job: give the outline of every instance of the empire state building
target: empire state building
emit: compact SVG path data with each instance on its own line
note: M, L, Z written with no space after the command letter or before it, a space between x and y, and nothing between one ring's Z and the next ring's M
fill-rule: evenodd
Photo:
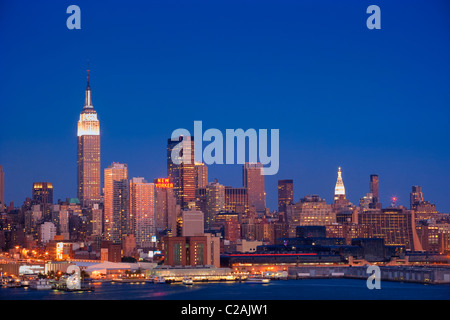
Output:
M91 91L89 81L89 69L87 72L87 84L84 107L80 114L77 133L77 196L83 207L88 207L95 203L99 203L101 196L101 179L100 156L100 127L96 112L93 107L91 99Z

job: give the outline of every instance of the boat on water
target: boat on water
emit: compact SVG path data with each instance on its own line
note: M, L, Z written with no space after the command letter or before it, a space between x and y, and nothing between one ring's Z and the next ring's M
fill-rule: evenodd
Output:
M192 278L186 277L182 279L182 283L185 285L193 285L193 281Z
M22 279L21 282L21 286L24 287L28 287L30 286L30 282L32 282L28 279Z
M288 280L288 273L285 271L279 272L265 271L262 276L265 278L273 280Z
M17 279L13 279L15 280L11 280L7 282L6 282L5 286L8 288L18 288L22 287L22 285L21 280Z
M122 277L118 277L120 278L115 278L111 280L111 282L116 283L141 283L146 281L145 279L141 278L136 278Z
M162 283L166 283L166 279L164 277L160 276L155 276L157 277L153 278L153 283L162 284Z
M9 276L7 277L2 277L1 280L1 286L4 287L8 287L8 284L13 281L15 280L11 277Z
M265 278L258 276L249 276L245 281L245 283L269 283L270 281L270 279Z
M40 279L30 282L29 287L30 289L37 290L51 290L52 288L52 286L50 282L46 279Z

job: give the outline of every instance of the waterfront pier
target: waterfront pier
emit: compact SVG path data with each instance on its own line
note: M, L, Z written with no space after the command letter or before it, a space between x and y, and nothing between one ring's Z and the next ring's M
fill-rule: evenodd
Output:
M450 266L380 266L381 276L381 281L395 281L434 284L450 284ZM289 268L289 279L336 278L343 278L366 279L371 275L367 273L367 266L307 266L293 267Z

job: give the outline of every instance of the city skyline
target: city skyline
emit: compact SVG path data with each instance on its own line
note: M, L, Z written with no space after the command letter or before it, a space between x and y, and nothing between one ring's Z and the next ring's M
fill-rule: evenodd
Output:
M88 68L87 73L87 85L85 93L85 105L81 113L78 123L77 137L78 136L77 148L80 148L80 137L84 135L92 135L96 137L101 137L96 111L93 108L91 98L91 92L89 80L89 74L90 70ZM101 175L101 180L100 185L102 190L106 190L108 189L105 183L106 172L111 168L113 168L118 165L121 166L125 166L127 172L126 176L127 184L129 179L130 186L134 179L146 179L137 174L136 176L128 175L128 165L113 161L109 166L101 169L101 172L105 171L105 175ZM334 199L328 203L334 203L339 198L338 195L344 195L344 199L347 196L342 177L341 167L339 165L337 173L337 181L334 188ZM171 178L172 173L171 173L173 165L169 156L174 145L175 145L179 142L172 142L168 139L169 143L166 149L167 175L172 182L178 178ZM86 111L86 109L95 114L95 122L93 126L90 126L82 123L87 120L83 118L83 115ZM370 184L366 191L372 193L373 191L373 179L376 179L376 195L378 196L379 193L378 188L378 174L370 174ZM255 164L247 163L244 165L239 165L243 169L241 178L243 181L243 187L249 189L246 186L246 171L249 165L251 166L255 166ZM192 137L189 137L188 145L183 144L183 148L187 148L191 152L192 164L194 168L193 151L193 139L191 142ZM390 207L392 203L397 203L398 199L398 195L394 194L388 198L385 207ZM304 195L300 195L297 199L293 196L293 203L296 203L301 200L304 196L317 195L322 196L321 194L315 193L305 193ZM279 205L279 197L280 195L277 190L276 208L271 208L264 203L264 205L272 211L278 211ZM285 180L277 180L279 190L279 183L285 181L290 181L293 195L295 189L294 187L295 183L293 179ZM100 203L100 199L84 205L88 207L92 207L94 203ZM236 182L231 185L220 184L223 186L234 188L236 187ZM262 188L265 189L264 182L267 177L262 175ZM212 181L206 181L206 183L217 183L220 181L216 178ZM80 151L77 151L77 166L80 158ZM407 203L400 203L398 205L410 208ZM59 198L58 200L63 200L73 198L73 197L68 196L63 198ZM412 185L413 193L416 187L421 188L421 186L416 185ZM265 192L264 202L266 202L268 191ZM192 180L195 182L197 175L193 174ZM206 166L203 162L201 165L206 167L206 169L214 165ZM353 205L358 206L358 201L354 201ZM19 203L14 203L16 207L22 205ZM33 182L33 191L35 188L36 182ZM34 192L29 198L34 199ZM98 149L100 143L94 147ZM364 196L364 193L359 199L361 200ZM158 178L155 177L150 177L154 180ZM51 202L56 204L56 197L55 200ZM107 194L102 192L102 193L103 197ZM50 186L54 183L48 182ZM94 133L87 131L94 130ZM97 158L100 158L100 151ZM263 168L260 164L258 168ZM77 175L79 175L79 170L77 170ZM77 190L79 190L80 186L77 186ZM4 204L8 207L8 202ZM409 201L412 193L408 192L410 194ZM28 196L24 198L24 200L29 197ZM47 181L42 183L47 184ZM238 189L242 186L237 186ZM89 121L92 119L86 119ZM233 165L235 168L237 165ZM53 198L53 192L52 194L52 200ZM81 201L79 197L77 198ZM206 176L207 180L208 176ZM52 190L53 186L51 186ZM326 200L328 199L322 198Z
M365 0L256 0L144 0L112 1L78 0L74 2L0 0L0 255L0 300L147 300L167 317L257 315L288 317L291 302L322 300L450 300L450 125L450 40L450 0L371 1Z
M77 132L78 138L77 147L79 148L80 144L79 139L84 135L88 135L93 133L84 132L83 123L87 119L82 118L87 108L88 112L90 109L95 115L95 119L96 124L94 126L93 130L95 131L93 135L95 137L101 137L101 131L98 124L99 120L97 118L97 114L92 105L91 96L91 92L89 80L89 74L90 70L88 68L87 73L87 86L85 92L85 105L81 112L80 119L78 122L78 134ZM270 193L266 191L266 200L267 198L271 199L270 204L275 206L274 207L266 206L272 211L278 210L278 198L274 199L276 193L278 195L276 189L274 195L269 195ZM300 195L295 194L295 186L294 188L294 203L301 200L304 196L309 195L318 195L322 197L323 195L318 193L311 192ZM384 198L386 204L391 203L392 198L395 198L397 203L399 201L398 192L390 195L385 195ZM408 204L409 204L410 197L404 199L400 199L400 203L397 205L402 205L409 208ZM64 201L66 199L70 198L74 198L71 194L64 197L55 197L54 203L56 203L56 199ZM366 192L371 192L372 185L369 185L367 189L362 191L361 195L359 199L363 198ZM240 167L242 171L246 167L242 165L228 165L227 163L226 167L234 167L230 170L236 170L236 167ZM232 187L241 187L238 182L234 181L230 184L225 185L227 186ZM354 194L349 198L356 200L354 201L349 200L355 205L357 205L359 200L355 198L358 196ZM341 169L341 165L338 168L338 181L342 182ZM101 181L100 186L105 189L105 184L104 175L101 175ZM168 146L166 152L166 162L171 160L167 158L171 150ZM322 198L330 203L334 202L334 199L328 200L327 196ZM214 165L208 165L207 168L218 166L224 166L222 165L212 164ZM224 185L219 178L214 178L213 180L207 182L214 182L214 179L218 179L218 182ZM369 174L371 180L375 175L379 179L377 174ZM332 193L331 197L335 196L337 184L334 189L334 193ZM100 171L102 172L109 167L102 167ZM137 171L135 176L134 174L133 177L141 177ZM21 205L21 203L14 202L16 207ZM113 160L109 162L110 164L117 162ZM265 176L263 180L267 180L266 179L271 176ZM437 202L437 206L439 209L439 199ZM170 165L167 162L167 171ZM194 164L193 155L192 156L192 164ZM151 177L148 179L156 179L156 177ZM344 188L342 192L347 195ZM417 186L417 184L414 184L409 187ZM277 184L280 180L284 179L277 179ZM171 144L174 145L179 142L176 142ZM24 201L28 196L27 196L21 201ZM9 204L8 202L4 203L8 206ZM6 195L4 200L7 201ZM95 148L99 148L99 146L95 146ZM405 193L403 189L401 193ZM33 184L36 182L34 181L31 183ZM408 189L408 196L410 191ZM161 152L164 154L164 150ZM440 211L443 212L448 212L446 211ZM78 155L80 152L78 150ZM130 174L130 179L132 176ZM295 180L293 184L295 185ZM77 186L77 191L79 188ZM332 187L329 188L332 190ZM80 134L80 130L82 131ZM169 141L170 146L170 138ZM100 144L98 141L98 145ZM388 207L388 205L384 207ZM95 201L98 202L99 200ZM243 177L240 178L243 179ZM7 187L4 188L7 189ZM277 203L271 203L276 202Z
M444 41L449 22L443 17L445 3L421 9L421 1L413 1L408 7L381 1L384 25L379 33L370 33L365 26L365 6L349 6L325 1L319 5L285 3L276 9L264 1L256 10L255 27L248 26L246 19L255 8L243 5L241 12L234 12L222 3L187 6L191 18L187 19L185 10L175 7L168 22L158 17L168 17L168 5L144 4L151 19L133 11L135 19L130 19L125 8L112 6L108 15L101 15L100 4L83 2L83 26L78 34L72 33L57 19L58 8L48 3L30 4L30 13L24 13L13 3L4 4L2 27L12 32L1 35L1 45L16 44L9 50L2 50L0 85L3 101L2 115L6 119L20 119L20 130L15 120L4 121L0 129L0 159L5 175L5 200L19 205L29 196L32 182L51 181L55 188L54 199L76 198L76 169L73 138L76 133L76 118L82 108L86 60L90 60L94 104L101 122L102 146L101 171L114 161L128 164L131 177L143 176L148 180L166 175L165 156L166 141L174 128L191 126L194 120L201 120L210 128L280 128L280 172L265 179L268 207L274 211L277 207L277 180L294 179L294 201L308 194L317 194L331 203L337 167L341 166L349 200L355 204L368 192L368 178L372 173L379 176L380 203L386 204L396 195L398 204L408 206L411 186L420 185L427 197L442 212L450 212L446 182L450 178L447 118L449 97L447 76L450 66L447 60L449 45ZM208 166L210 181L218 179L221 184L240 188L242 169L239 165ZM30 57L23 44L36 42L45 44ZM142 41L130 34L136 27L148 32L148 40ZM28 28L39 20L44 32L28 33ZM435 58L424 66L420 61L432 50ZM427 24L410 24L408 20L421 17ZM214 34L222 35L223 40L208 44ZM117 47L116 40L128 45L126 50ZM222 14L210 14L217 8L224 9ZM421 126L413 129L419 114ZM219 120L217 110L227 110ZM101 43L96 43L99 33L103 34ZM271 17L275 23L268 23L264 17ZM348 75L342 83L340 75L344 73ZM210 25L209 31L202 28L203 24ZM274 112L280 105L284 112ZM337 140L335 129L341 127ZM190 22L192 17L202 22ZM234 18L231 24L225 17Z

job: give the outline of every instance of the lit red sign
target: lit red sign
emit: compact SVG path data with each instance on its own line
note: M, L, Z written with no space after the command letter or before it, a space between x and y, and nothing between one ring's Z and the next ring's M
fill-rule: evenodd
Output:
M173 184L170 180L169 178L158 178L155 184L156 188L173 188Z

